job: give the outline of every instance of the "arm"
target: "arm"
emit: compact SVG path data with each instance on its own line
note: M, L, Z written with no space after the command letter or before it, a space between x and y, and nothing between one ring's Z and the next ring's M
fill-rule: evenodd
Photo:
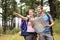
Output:
M51 24L44 25L47 27L52 27L54 24L53 19L50 19Z
M15 12L13 12L13 16L14 15L23 19L24 20L28 20L28 18L21 15Z
M50 14L46 15L48 16L50 23L50 24L46 26L51 27L54 25L54 24L52 16Z
M53 19L50 20L51 24L48 26L50 27L54 25Z

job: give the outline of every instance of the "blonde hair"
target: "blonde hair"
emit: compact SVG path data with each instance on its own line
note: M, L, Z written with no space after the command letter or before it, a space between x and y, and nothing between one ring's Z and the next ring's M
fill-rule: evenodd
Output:
M37 8L39 8L43 9L44 8L40 5L38 5Z
M34 9L30 9L29 8L29 12L31 10L33 13L34 11Z

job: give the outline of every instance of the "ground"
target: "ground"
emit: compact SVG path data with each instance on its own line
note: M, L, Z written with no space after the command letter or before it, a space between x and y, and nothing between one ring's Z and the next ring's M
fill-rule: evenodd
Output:
M17 33L18 34L10 35L4 35L0 36L0 40L24 40L24 38ZM55 34L54 32L54 39L56 40L60 40L60 35L59 34Z

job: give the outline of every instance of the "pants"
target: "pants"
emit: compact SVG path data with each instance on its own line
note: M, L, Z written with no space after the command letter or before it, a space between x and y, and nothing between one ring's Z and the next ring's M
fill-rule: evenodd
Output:
M52 37L50 31L49 33L45 33L43 32L41 33L40 34L40 40L53 40L53 35Z
M37 34L35 33L29 33L29 35L27 36L25 36L25 40L37 40Z

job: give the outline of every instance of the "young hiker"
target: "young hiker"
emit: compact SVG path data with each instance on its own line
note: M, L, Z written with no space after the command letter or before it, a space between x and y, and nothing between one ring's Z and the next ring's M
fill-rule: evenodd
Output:
M47 17L47 14L43 12L43 8L40 4L37 8L37 11L39 15L39 17L42 17L46 23L48 25L45 26L45 30L39 33L40 35L40 40L53 40L53 35L52 37L51 33L50 29L51 31L50 26L51 28L54 24L52 17L49 13ZM50 19L50 23L49 25L49 21ZM49 17L48 18L48 16L49 16Z
M33 9L29 9L29 17L25 17L15 12L13 12L13 16L14 15L18 17L23 18L21 19L26 21L29 20L27 26L27 31L28 35L25 36L25 40L37 40L37 34L32 26L33 26L31 22L29 21L33 19L34 19L34 10Z

